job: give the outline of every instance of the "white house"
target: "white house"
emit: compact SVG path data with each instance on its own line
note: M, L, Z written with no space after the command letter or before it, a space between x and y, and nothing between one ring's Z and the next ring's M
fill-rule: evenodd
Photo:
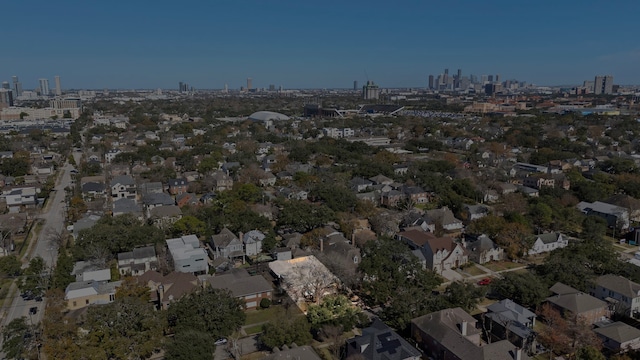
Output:
M568 241L562 234L558 233L544 233L536 236L535 241L532 247L528 252L528 255L534 255L538 254L552 251L559 248L563 248L568 246Z
M262 243L266 236L261 232L257 230L252 230L243 235L242 239L245 247L245 254L248 256L253 256L259 254L262 250Z
M613 303L616 310L628 316L637 317L640 315L640 285L619 275L607 274L597 278L593 288L590 292L595 297L602 300L608 301Z

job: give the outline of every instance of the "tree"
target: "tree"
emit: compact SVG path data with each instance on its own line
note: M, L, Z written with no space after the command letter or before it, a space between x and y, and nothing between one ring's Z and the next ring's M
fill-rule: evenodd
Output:
M298 200L286 201L282 206L282 210L278 218L278 225L296 231L304 233L321 226L334 219L335 215L333 211L326 206L313 204Z
M7 358L15 359L34 358L39 349L39 341L37 338L36 329L37 328L28 324L26 317L21 317L12 320L2 331L2 340L3 338L2 350Z
M569 351L570 338L567 336L568 326L567 322L557 310L547 303L542 306L538 314L542 319L545 325L539 332L538 337L541 344L542 344L553 352L566 353Z
M22 270L21 269L21 263L15 255L8 255L0 258L0 275L5 276L11 277L20 275Z
M194 216L186 215L174 223L172 227L171 232L174 236L180 236L194 234L197 236L201 236L205 234L206 228L206 224Z
M606 360L606 358L601 351L597 348L593 346L586 346L581 348L580 348L576 351L575 356L576 359L581 360Z
M36 296L43 295L44 290L48 288L48 278L45 276L46 264L40 256L33 257L24 273L24 277L20 285L20 289L24 292L28 291Z
M68 255L66 249L60 249L57 260L56 265L53 272L52 281L52 287L57 289L64 290L71 283L76 281L75 276L71 275L74 266L74 262L72 257Z
M352 329L357 324L363 321L363 315L359 308L352 305L345 295L327 295L320 304L313 304L308 307L307 318L314 329L319 330L325 325L330 325L338 327L345 331Z
M537 276L529 272L520 273L518 272L505 272L502 277L494 280L491 284L492 291L500 297L510 299L519 304L525 307L534 308L540 304L547 296L548 292L546 284Z
M474 220L469 224L465 230L467 233L472 234L479 235L483 234L487 235L490 239L495 239L506 224L506 222L503 217L501 217L494 215L488 215L475 220Z
M215 350L214 342L209 334L199 331L186 329L187 330L176 333L172 340L169 341L166 347L165 359L170 360L208 360L213 358Z
M260 341L270 349L286 345L290 346L293 342L300 346L305 345L311 342L312 338L311 331L311 326L306 317L277 316L277 320L269 322L263 325L263 331L260 337Z
M117 299L112 303L99 306L88 307L85 322L81 325L87 334L78 340L79 347L84 351L91 353L105 354L107 359L117 358L122 359L126 358L135 359L147 358L161 349L164 342L163 330L165 326L163 314L154 310L151 304L139 298L125 297Z
M171 304L167 313L168 325L177 333L186 330L193 330L203 332L209 334L213 340L229 335L236 330L244 323L245 317L244 309L245 305L243 300L238 299L228 292L224 290L208 287L200 291L186 296Z
M475 286L473 283L455 281L446 288L444 292L444 297L451 307L460 307L468 311L472 311L484 296L486 292L484 288Z
M527 238L531 233L530 229L525 225L515 222L507 223L499 232L496 238L496 243L504 248L509 258L514 259L525 255L529 248Z

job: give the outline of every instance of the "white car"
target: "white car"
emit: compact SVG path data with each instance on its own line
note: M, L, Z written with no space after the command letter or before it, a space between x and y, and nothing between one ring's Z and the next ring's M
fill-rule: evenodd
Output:
M223 345L227 343L227 339L223 338L217 340L213 343L218 346L220 345Z

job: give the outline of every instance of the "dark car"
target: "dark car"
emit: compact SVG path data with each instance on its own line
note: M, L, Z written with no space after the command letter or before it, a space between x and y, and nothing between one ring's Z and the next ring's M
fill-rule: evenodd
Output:
M38 309L38 308L34 306L33 308L32 306L29 310L29 314L31 315L35 315L37 313Z

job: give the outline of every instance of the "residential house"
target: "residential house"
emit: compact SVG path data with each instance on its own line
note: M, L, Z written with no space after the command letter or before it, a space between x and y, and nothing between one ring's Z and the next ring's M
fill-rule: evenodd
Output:
M597 216L601 217L607 221L607 225L610 227L624 230L629 228L630 224L630 218L628 209L618 206L598 201L592 203L586 202L581 202L577 204L577 207L580 211L589 216Z
M555 179L549 175L538 175L534 176L528 176L524 178L522 182L524 186L532 188L539 190L546 187L551 188L555 188Z
M434 312L411 320L411 336L425 352L427 356L435 360L524 360L529 359L523 350L506 340L502 340L489 343L484 342L481 337L481 332L477 327L477 320L459 307Z
M373 185L373 181L359 177L354 177L356 178L351 179L350 183L351 185L351 189L356 192L361 192L366 190Z
M105 189L106 191L106 184L99 182L86 182L81 185L81 189L82 197L84 201L89 201L100 198L104 198L106 194Z
M150 193L142 196L142 202L146 211L147 218L151 216L151 211L156 208L166 206L175 206L175 201L169 194L165 193Z
M101 216L96 214L85 214L82 218L75 222L72 226L72 235L76 240L81 230L90 228L97 223Z
M284 246L292 249L299 248L301 240L303 235L301 233L295 232L290 234L285 234L281 237L283 238L282 243Z
M418 230L407 230L397 234L397 239L406 242L413 250L420 249L424 256L426 261L426 267L441 275L446 270L460 267L468 262L468 254L462 245L455 242L450 237L436 237L435 235Z
M115 158L118 154L122 153L122 150L118 149L109 149L105 154L105 160L107 164L110 164Z
M6 204L9 210L9 213L18 213L25 209L34 208L38 205L37 194L36 187L23 187L21 188L14 188L3 192L3 197L5 198Z
M504 249L500 247L486 235L483 234L478 236L477 235L465 234L464 246L468 253L469 259L475 263L482 264L493 261L499 261L505 258Z
M246 269L232 269L231 271L222 274L209 277L207 281L208 285L217 289L224 289L230 291L233 296L244 301L246 310L255 309L259 306L262 299L272 299L273 287L264 277L260 275L250 276Z
M471 222L471 221L479 219L489 214L489 207L481 204L475 205L464 204L462 212L467 223Z
M615 312L636 318L640 316L640 284L639 284L619 275L608 274L598 277L595 281L593 287L590 291L591 295L599 299L610 303Z
M560 233L543 233L545 234L536 235L532 248L527 251L528 255L534 255L552 251L559 248L563 248L568 246L568 240Z
M274 155L267 155L262 158L262 169L267 172L271 172L273 167L277 162L277 157Z
M200 243L196 235L187 235L179 238L170 239L166 240L167 245L173 261L175 271L198 274L204 274L208 273L208 258L206 250L200 247Z
M121 199L123 198L135 200L137 193L136 189L136 185L133 178L129 175L122 175L116 177L112 179L111 184L111 194L114 199Z
M418 186L409 186L403 185L400 189L404 196L412 202L416 204L423 204L429 202L429 193L420 187Z
M143 220L143 214L141 205L136 203L135 200L126 198L121 198L113 201L113 205L112 216L116 216L126 214L130 214L134 215L137 219Z
M163 184L160 182L146 182L148 183L144 183L140 184L139 189L140 194L144 197L145 196L151 194L160 194L164 192Z
M195 291L199 288L197 278L193 273L179 272L174 271L165 276L152 269L139 276L136 279L138 283L149 287L150 291L150 302L154 303L157 309L161 309L166 310L172 302L177 301L183 297Z
M190 193L186 192L188 193L184 193L177 195L176 196L176 205L181 208L188 205L191 206L195 206L200 205L198 198L194 193Z
M182 194L188 192L188 187L189 183L186 179L182 178L178 179L170 179L168 182L168 190L171 195L177 195Z
M628 195L624 194L615 194L608 198L603 201L605 203L617 206L629 210L629 217L631 221L640 222L640 200Z
M408 172L409 168L410 167L406 164L395 164L397 165L393 165L394 170L394 174L400 176L404 175Z
M601 340L604 347L614 353L626 352L630 350L636 350L640 349L640 330L623 322L619 321L618 322L608 323L593 330Z
M153 208L149 213L148 217L149 221L153 223L153 225L161 229L165 229L170 227L176 222L182 218L182 211L178 206L174 205L170 205L166 206L162 206Z
M264 173L260 175L259 181L259 185L263 187L272 186L274 186L276 182L277 178L273 173L269 172L264 172Z
M255 256L262 252L262 244L266 236L261 231L257 230L251 230L243 235L242 238L244 244L245 252L245 256Z
M454 232L462 230L464 226L463 222L455 217L453 213L449 208L445 206L439 209L427 210L424 215L424 220L428 223L428 227L429 231L434 232L440 227L445 231L450 232Z
M243 243L238 237L225 227L220 232L220 233L211 237L210 246L214 259L220 258L233 259L244 256Z
M336 261L343 266L354 271L354 273L361 259L360 249L350 243L350 242L341 232L333 231L321 238L321 251L328 255L332 260Z
M421 360L422 353L380 320L374 317L373 321L369 327L362 329L362 335L347 340L346 345L346 358L357 357L366 360Z
M383 192L381 195L380 200L380 204L390 208L395 207L397 207L402 200L404 200L405 196L402 192L395 190L389 190L391 191Z
M95 304L105 304L113 302L115 298L116 289L121 285L121 281L112 282L91 280L89 281L82 281L70 283L65 290L65 299L67 302L67 310L74 310Z
M370 178L369 179L373 184L378 185L382 184L383 185L390 185L394 183L394 180L383 175L380 174Z
M233 186L233 180L229 175L222 171L218 170L211 175L211 179L213 180L214 188L216 191L220 191L231 190Z
M590 325L603 320L609 316L608 304L606 302L589 295L562 283L558 282L549 289L554 295L546 299L547 303L557 310L564 316L576 316Z
M484 323L484 327L489 333L493 340L507 340L518 347L523 349L529 353L536 353L536 334L533 330L535 323L536 317L535 313L514 302L509 299L505 299L487 306L487 312L483 314Z
M117 263L119 274L124 275L139 276L150 270L157 270L158 262L154 246L145 246L147 247L136 248L129 252L125 252L117 254L118 263Z

